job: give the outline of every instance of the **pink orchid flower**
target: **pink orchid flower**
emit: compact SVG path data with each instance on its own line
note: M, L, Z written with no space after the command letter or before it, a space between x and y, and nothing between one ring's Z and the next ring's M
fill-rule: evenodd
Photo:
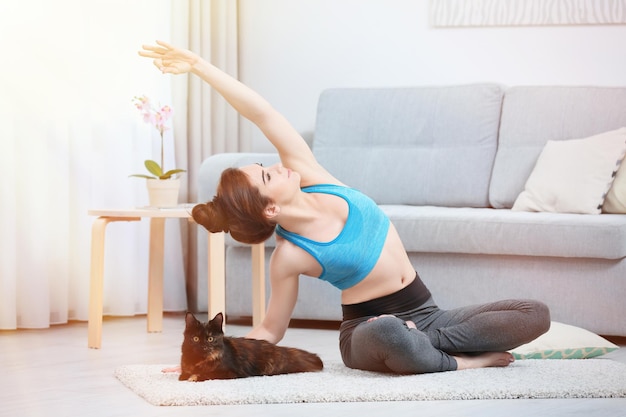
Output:
M145 161L145 165L150 173L161 179L168 179L175 175L186 171L181 169L175 169L164 172L163 168L164 160L163 153L164 145L163 147L164 132L169 129L167 123L171 117L173 112L172 108L167 105L163 106L158 110L153 106L150 100L146 95L133 97L133 103L140 112L144 122L152 125L158 130L161 138L161 165L149 160ZM145 175L132 175L147 178L153 178Z

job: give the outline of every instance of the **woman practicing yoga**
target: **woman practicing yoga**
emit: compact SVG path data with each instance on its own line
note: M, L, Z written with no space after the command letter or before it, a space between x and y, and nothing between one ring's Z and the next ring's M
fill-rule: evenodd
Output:
M139 55L153 59L156 66L165 74L191 73L201 78L225 98L241 115L254 123L278 151L281 163L266 167L258 164L224 170L216 194L212 201L193 207L193 218L211 232L223 231L231 233L233 238L244 243L260 243L276 233L276 246L270 261L271 296L264 321L246 336L278 343L287 329L297 299L299 278L301 274L327 281L341 290L343 318L340 328L340 351L345 366L365 370L406 374L435 372L494 366L508 366L514 359L507 351L532 340L547 331L550 325L549 309L542 303L530 300L509 300L448 310L439 309L411 263L395 228L387 217L370 198L342 183L317 162L309 146L288 121L257 93L192 52L158 41L156 45L145 45Z

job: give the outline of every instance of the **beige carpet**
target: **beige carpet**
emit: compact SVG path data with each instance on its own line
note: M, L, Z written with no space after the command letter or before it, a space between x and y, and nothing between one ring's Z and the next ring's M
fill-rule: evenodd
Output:
M626 397L626 365L606 359L588 359L584 360L521 360L506 368L490 368L420 375L400 376L381 374L352 370L337 362L325 363L324 372L308 373L229 380L218 380L195 383L177 381L178 374L164 374L160 371L167 365L133 365L123 366L115 370L115 376L126 386L151 404L169 406L319 402L360 402L383 401L437 400L504 399L537 398L609 398Z

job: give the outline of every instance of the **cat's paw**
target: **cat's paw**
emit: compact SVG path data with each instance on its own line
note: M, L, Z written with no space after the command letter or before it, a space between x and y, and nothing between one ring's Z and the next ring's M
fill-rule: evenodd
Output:
M178 380L181 381L197 382L198 380L198 375L196 374L181 373L183 374L179 375Z

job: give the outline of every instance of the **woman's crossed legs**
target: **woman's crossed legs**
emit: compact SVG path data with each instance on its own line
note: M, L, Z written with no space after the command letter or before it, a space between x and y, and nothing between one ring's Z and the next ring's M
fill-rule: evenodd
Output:
M435 372L492 366L506 366L514 360L507 351L534 339L548 330L550 322L549 311L545 304L530 300L508 300L450 310L440 310L431 299L416 309L395 315L386 314L349 321L342 324L341 346L342 358L347 366L358 369L405 374L411 374Z

